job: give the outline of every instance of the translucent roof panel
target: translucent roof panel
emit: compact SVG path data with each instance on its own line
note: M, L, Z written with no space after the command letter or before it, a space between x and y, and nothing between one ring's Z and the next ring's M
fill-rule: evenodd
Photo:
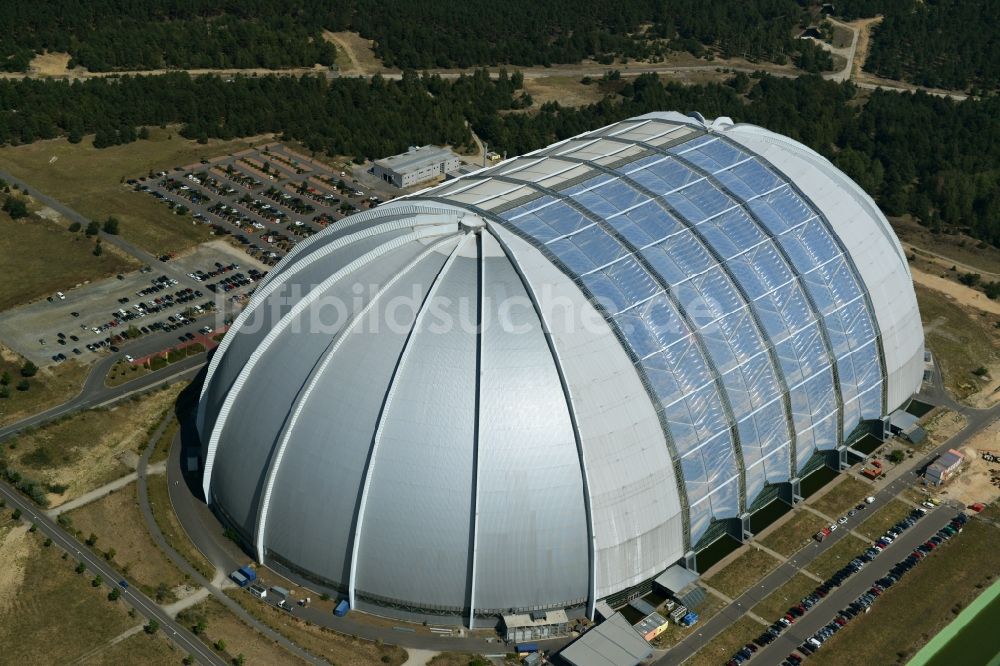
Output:
M730 516L752 503L765 484L786 480L817 451L834 447L842 429L877 415L882 382L877 331L859 277L823 218L786 178L755 155L720 136L666 121L629 122L553 147L552 156L509 174L518 180L536 179L544 196L501 214L504 224L544 250L597 302L630 352L662 414L681 465L688 496L693 539L711 518ZM613 155L636 157L591 167L559 160L559 153L595 161Z

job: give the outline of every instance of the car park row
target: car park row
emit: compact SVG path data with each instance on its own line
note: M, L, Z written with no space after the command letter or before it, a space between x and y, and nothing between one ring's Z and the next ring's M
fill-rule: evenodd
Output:
M821 648L824 643L852 620L870 611L872 606L884 592L901 580L901 578L935 550L961 531L969 518L963 513L958 513L954 518L927 541L919 545L905 558L894 565L887 575L877 579L870 589L839 611L834 619L811 636L794 652L781 662L781 666L798 666L805 658Z
M873 560L904 531L910 528L927 513L925 508L917 508L893 526L869 548L835 573L828 579L818 586L798 603L790 607L783 616L771 625L759 636L739 650L727 661L727 666L737 666L751 660L757 651L773 642L777 637L818 604L833 590L839 587ZM862 511L872 498L867 498L865 503L858 504L854 510ZM785 660L792 665L797 662Z
M275 152L266 157L259 153L260 160L268 159L274 168L261 171L256 161L245 158L213 164L203 160L204 168L190 171L182 167L175 167L176 176L166 171L126 181L134 190L150 194L177 212L192 212L195 220L212 226L217 235L229 235L249 254L266 264L273 265L302 238L360 208L377 204L379 200L355 189L333 172L325 173L311 164L309 169L285 169L282 165L293 164Z

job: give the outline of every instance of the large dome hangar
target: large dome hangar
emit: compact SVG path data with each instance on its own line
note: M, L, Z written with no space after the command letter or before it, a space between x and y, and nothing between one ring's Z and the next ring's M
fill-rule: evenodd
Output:
M923 371L923 334L906 258L888 223L869 196L824 158L793 140L754 126L673 113L650 113L599 129L352 216L303 241L261 283L210 362L198 412L206 500L262 563L348 597L355 608L472 618L512 612L573 607L591 614L597 600L620 597L698 550L818 467L860 430L904 404L919 389Z

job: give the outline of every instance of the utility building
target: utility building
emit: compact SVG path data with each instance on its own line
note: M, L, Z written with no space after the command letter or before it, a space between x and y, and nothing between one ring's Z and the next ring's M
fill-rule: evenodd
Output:
M387 182L399 187L409 187L444 175L459 168L459 159L450 149L430 145L419 147L410 147L408 152L374 161L374 174Z

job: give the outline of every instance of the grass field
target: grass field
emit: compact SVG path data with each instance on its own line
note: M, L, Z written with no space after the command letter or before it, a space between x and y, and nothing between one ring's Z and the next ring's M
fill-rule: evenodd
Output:
M819 666L862 663L879 664L905 664L930 639L996 578L996 568L983 564L996 561L996 554L1000 548L1000 529L973 519L959 535L936 551L882 596L867 615L850 623L809 659L810 663Z
M719 571L704 579L707 584L731 598L737 597L779 565L780 563L776 558L752 546Z
M867 516L865 520L854 530L874 540L883 534L887 529L906 516L912 511L911 507L898 499L894 499L877 511Z
M95 280L138 267L136 263L112 251L105 251L99 257L93 254L94 242L82 233L71 233L57 223L35 216L13 220L5 213L0 213L0 257L2 257L4 280L0 281L0 311L42 298L59 291L64 291L87 280Z
M152 372L146 365L135 365L124 360L121 360L112 365L105 380L105 384L110 387L116 387L142 377Z
M777 589L750 610L767 620L773 622L783 615L792 606L796 604L815 589L818 583L810 578L800 573L796 573L789 581Z
M156 523L167 542L190 564L200 573L208 579L212 581L215 572L214 568L194 545L187 536L173 512L168 493L166 475L160 474L147 477L148 490L151 507Z
M162 631L150 636L144 632L140 632L112 645L107 646L79 662L84 666L120 666L124 664L140 663L144 666L175 666L180 663L186 655L172 644Z
M998 349L1000 331L990 324L987 317L970 315L968 311L934 290L917 286L916 291L918 303L924 328L926 345L932 350L942 370L946 387L960 400L967 397L979 390L979 380L971 373L977 368L997 363L1000 356Z
M305 664L306 662L254 630L234 615L217 600L211 597L197 605L178 614L178 620L192 630L201 620L206 626L204 632L198 636L203 642L225 658L234 659L240 654L244 656L246 664ZM216 650L216 643L221 640L224 645L225 651Z
M178 217L150 196L132 191L120 183L125 179L147 175L150 170L167 170L211 157L238 151L250 145L251 140L211 141L203 145L181 138L176 129L149 128L150 140L101 149L93 148L91 135L78 144L70 144L66 139L56 139L0 149L0 170L10 173L88 217L102 221L111 214L120 219L122 236L155 254L187 248L209 238L207 226L193 225L190 217Z
M718 635L690 658L684 662L685 666L718 666L726 663L731 656L739 649L761 633L766 627L745 616L739 619Z
M21 378L19 371L25 360L10 350L0 345L0 375L7 371L12 377L8 398L0 398L0 425L9 424L69 400L78 394L89 371L89 367L81 365L72 360L44 369L40 369L34 377L28 379L30 387L28 391L18 391L15 387Z
M281 610L259 603L243 590L227 590L226 594L235 600L261 621L310 652L340 666L369 666L376 663L397 666L406 661L407 654L404 649L396 646L382 645L346 636L302 621Z
M813 535L826 525L826 521L805 509L796 511L788 521L759 541L762 545L784 555L789 556L796 552L810 541Z
M132 470L140 452L147 442L149 430L157 425L172 405L184 384L178 383L165 389L124 401L108 409L97 409L80 412L19 436L9 441L3 454L11 465L24 475L40 482L64 487L61 493L50 491L47 497L52 506L57 506L122 476Z
M149 463L154 464L167 459L172 440L181 426L175 415L169 422L166 428L159 439L155 444L154 450L150 456Z
M844 476L840 482L833 486L822 496L814 500L810 499L808 503L815 509L835 520L847 513L852 507L863 501L865 497L871 494L872 490L871 486L850 476Z
M808 571L822 578L826 579L843 567L855 557L865 551L871 545L849 535L843 538L830 548L814 559L810 564L805 567Z
M173 565L152 539L147 530L138 504L137 487L134 481L123 488L85 506L65 514L71 521L71 528L77 531L79 537L86 540L91 533L99 537L92 549L107 556L108 549L114 549L113 563L147 594L162 603L176 600L175 588L185 583L185 575Z
M75 574L76 561L72 558L62 559L62 552L54 546L44 547L42 533L28 533L25 526L15 526L8 520L10 511L4 510L0 525L0 561L3 565L0 575L0 650L0 661L14 664L68 664L92 652L95 658L111 640L143 620L129 618L124 601L108 602L106 587L91 587L91 574ZM144 650L137 649L129 655L129 663L146 663ZM139 644L138 648L147 648L146 644ZM151 651L155 658L158 648Z

